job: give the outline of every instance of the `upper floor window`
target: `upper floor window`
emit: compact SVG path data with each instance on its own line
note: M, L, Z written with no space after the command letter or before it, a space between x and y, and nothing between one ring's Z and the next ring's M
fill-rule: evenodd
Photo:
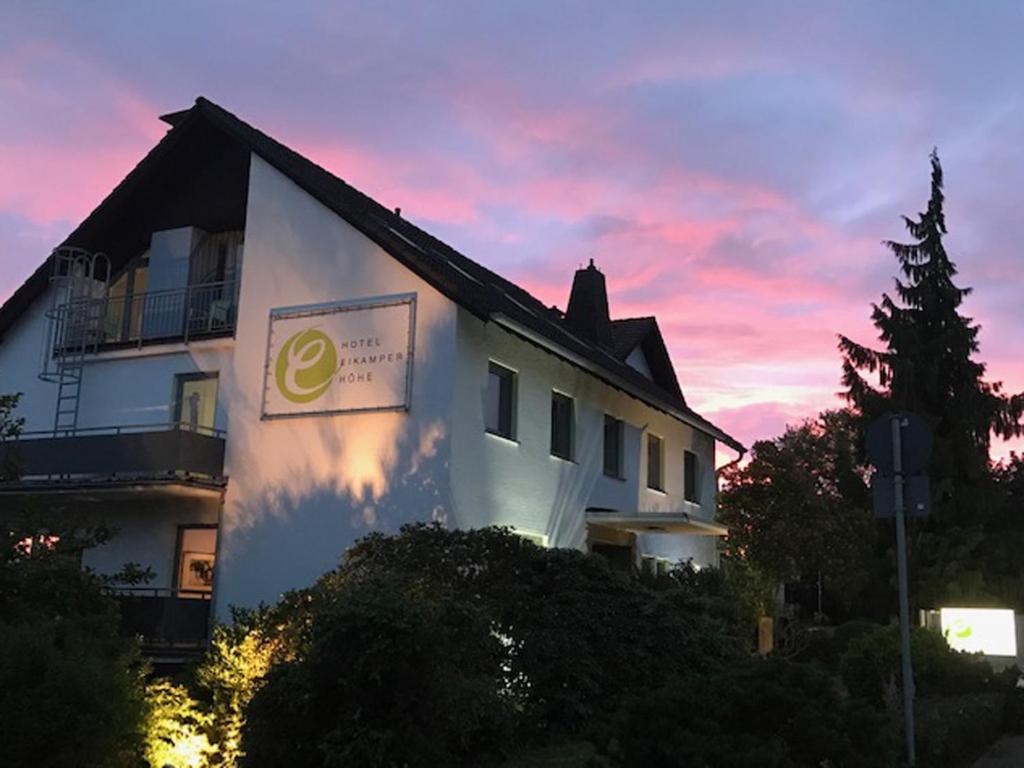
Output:
M551 455L570 461L574 459L574 402L572 398L559 392L553 392L551 408Z
M623 443L624 425L622 420L606 414L604 420L603 467L605 476L622 479L623 475Z
M177 375L174 408L174 422L182 428L209 434L215 427L215 422L218 381L218 373L191 373Z
M496 363L490 361L485 396L485 429L489 432L513 440L515 436L515 386L516 376L515 372Z
M693 452L688 450L684 452L684 497L687 502L699 503L698 466L697 455Z
M664 491L664 441L658 436L647 434L647 488L659 491Z

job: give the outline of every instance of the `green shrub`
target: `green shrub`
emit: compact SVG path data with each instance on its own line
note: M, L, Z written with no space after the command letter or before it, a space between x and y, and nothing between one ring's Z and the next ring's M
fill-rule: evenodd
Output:
M505 529L447 530L435 525L410 525L394 536L371 534L349 549L342 564L311 588L287 596L267 620L284 631L313 622L348 590L364 582L383 580L422 595L443 594L485 616L495 632L507 639L505 659L513 679L527 681L518 718L522 738L528 742L585 736L591 730L600 732L625 696L651 689L667 674L742 657L744 649L734 624L688 589L651 589L622 574L611 571L603 559L572 550L541 548Z
M987 692L938 697L920 698L915 702L915 717L918 764L932 768L958 768L969 765L993 743L997 740L1002 731L1005 696L1003 692Z
M339 592L307 628L295 649L296 658L273 667L250 705L244 739L242 765L255 768L287 765L293 768L329 766L426 766L477 765L507 747L516 699L515 683L502 677L503 643L479 612L444 595L426 592L415 594L391 584L367 581Z
M625 703L609 750L623 766L658 765L703 766L707 768L773 768L826 765L847 768L881 768L895 764L895 734L883 713L842 696L833 679L816 666L775 659L747 659L716 675L673 679L648 695Z
M185 687L163 679L155 679L146 686L147 701L145 758L150 768L200 768L208 765L216 751L208 737L211 721L211 715L193 699Z
M815 627L807 633L807 642L793 659L804 662L816 662L835 673L839 672L841 660L853 639L873 632L879 629L879 625L872 622L857 620L852 620L835 627Z
M115 768L137 766L142 752L144 706L142 665L136 641L120 636L118 607L102 593L103 581L79 567L79 551L106 536L101 532L43 529L29 523L5 521L0 550L0 766L46 766L50 768Z
M979 657L951 650L943 636L931 630L914 627L911 633L911 652L916 693L921 696L937 696L984 692L993 680L993 673L990 665ZM840 665L843 680L852 695L865 698L877 704L886 702L887 691L900 686L900 668L901 664L899 630L896 626L880 628L851 640Z
M521 750L501 764L501 768L609 768L613 765L603 756L599 754L593 744L587 742L570 741L551 746Z
M216 715L213 729L223 766L232 733L242 732L243 766L498 766L622 766L645 765L756 766L886 766L892 732L879 709L849 699L835 679L816 666L750 658L741 621L718 574L689 574L648 586L610 570L602 559L574 551L541 549L504 529L453 531L418 524L391 536L374 534L354 545L340 566L307 589L290 593L278 604L225 631L198 678L225 715ZM259 670L242 670L245 644L259 650Z

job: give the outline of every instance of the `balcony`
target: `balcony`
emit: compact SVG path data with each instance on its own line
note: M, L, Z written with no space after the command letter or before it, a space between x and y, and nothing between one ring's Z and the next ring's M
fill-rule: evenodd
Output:
M189 655L205 649L209 636L210 610L210 592L138 587L109 589L109 593L117 599L120 608L122 632L141 637L144 652L152 656L164 656Z
M160 343L187 342L201 339L234 335L238 301L238 280L192 285L179 289L107 296L100 298L77 298L58 307L55 313L54 354L83 353Z
M225 432L183 423L159 425L122 426L79 429L66 433L52 431L23 433L17 440L0 444L0 465L17 467L19 480L0 484L0 494L77 493L84 490L133 491L145 490L152 495L202 495L221 492L225 483L223 475Z

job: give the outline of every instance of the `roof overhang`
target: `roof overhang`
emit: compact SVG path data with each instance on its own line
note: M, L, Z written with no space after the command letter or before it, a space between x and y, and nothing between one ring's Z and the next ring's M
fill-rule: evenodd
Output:
M125 500L138 501L158 499L217 499L222 497L226 484L226 479L170 478L148 479L137 478L133 479L84 480L22 481L0 484L0 510L5 506L3 501L32 499L91 504Z
M664 513L621 513L614 511L606 511L586 510L586 520L588 524L636 534L676 534L706 536L724 536L728 534L728 528L719 524L695 518L684 512Z

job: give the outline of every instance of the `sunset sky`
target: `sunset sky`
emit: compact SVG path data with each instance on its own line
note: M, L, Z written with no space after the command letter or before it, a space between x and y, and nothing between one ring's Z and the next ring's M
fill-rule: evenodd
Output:
M873 342L868 305L891 287L896 261L878 242L903 237L900 215L920 211L928 195L928 153L937 145L946 172L948 247L965 284L976 288L966 309L982 326L981 343L990 378L1024 391L1024 264L1019 210L1024 204L1024 3L628 3L476 2L457 3L57 2L22 3L0 0L0 299L7 297L166 131L156 115L189 106L200 93L283 141L467 254L517 282L546 302L565 306L573 270L592 257L608 277L613 316L658 315L689 404L748 444L839 401L838 332Z

